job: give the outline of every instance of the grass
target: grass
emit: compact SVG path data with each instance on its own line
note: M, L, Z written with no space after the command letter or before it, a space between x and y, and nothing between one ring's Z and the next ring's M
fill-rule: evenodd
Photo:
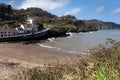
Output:
M111 39L108 39L109 44L112 44L112 46L108 48L105 47L100 45L98 49L93 49L90 53L91 55L87 57L83 58L79 57L75 60L73 64L71 64L59 65L59 64L52 67L45 67L44 69L39 67L37 68L27 69L21 70L18 74L11 76L12 80L120 80L120 42L117 42Z

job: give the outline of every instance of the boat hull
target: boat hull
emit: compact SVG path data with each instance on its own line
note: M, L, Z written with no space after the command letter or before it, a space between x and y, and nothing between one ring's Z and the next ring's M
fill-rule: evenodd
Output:
M4 42L13 41L25 41L36 40L40 40L46 38L46 36L47 32L51 29L44 29L44 30L36 32L37 33L32 33L20 35L16 36L8 37L0 38L0 42Z

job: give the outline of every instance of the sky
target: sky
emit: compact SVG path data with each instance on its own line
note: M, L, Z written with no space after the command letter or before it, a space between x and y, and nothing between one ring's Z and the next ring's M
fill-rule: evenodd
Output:
M42 9L47 11L58 16L68 15L72 15L76 17L78 19L86 20L95 19L101 20L106 22L110 21L108 22L115 22L119 24L120 24L120 0L0 0L0 2L12 5L14 7L12 8L19 9L26 9L32 7L42 8Z

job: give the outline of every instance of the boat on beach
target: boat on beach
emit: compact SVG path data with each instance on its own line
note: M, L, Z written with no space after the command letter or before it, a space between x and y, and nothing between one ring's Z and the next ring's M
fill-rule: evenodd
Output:
M10 29L5 29L1 28L0 31L0 42L9 41L19 41L30 40L43 39L48 31L51 29L49 28L41 28L37 23L36 19L32 18L28 18L26 21L26 24L22 25L19 27L14 28Z

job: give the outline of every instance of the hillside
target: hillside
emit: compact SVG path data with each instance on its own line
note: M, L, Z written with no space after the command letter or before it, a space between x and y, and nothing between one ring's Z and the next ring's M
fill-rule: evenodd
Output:
M89 20L85 21L86 25L89 26L97 27L97 29L120 29L120 24L117 24L113 22L105 22L98 20L92 19L94 20Z
M25 10L23 9L19 10L13 9L11 5L7 5L3 3L0 3L0 25L1 27L5 27L6 28L19 26L24 23L25 19L28 17L34 17L38 20L38 24L42 24L46 27L52 27L56 29L57 26L58 29L62 27L63 28L65 29L63 31L79 32L83 31L81 32L92 31L102 29L120 29L120 25L112 22L105 22L98 20L82 20L76 19L76 17L70 15L59 17L57 17L57 16L50 13L39 8L29 8Z

